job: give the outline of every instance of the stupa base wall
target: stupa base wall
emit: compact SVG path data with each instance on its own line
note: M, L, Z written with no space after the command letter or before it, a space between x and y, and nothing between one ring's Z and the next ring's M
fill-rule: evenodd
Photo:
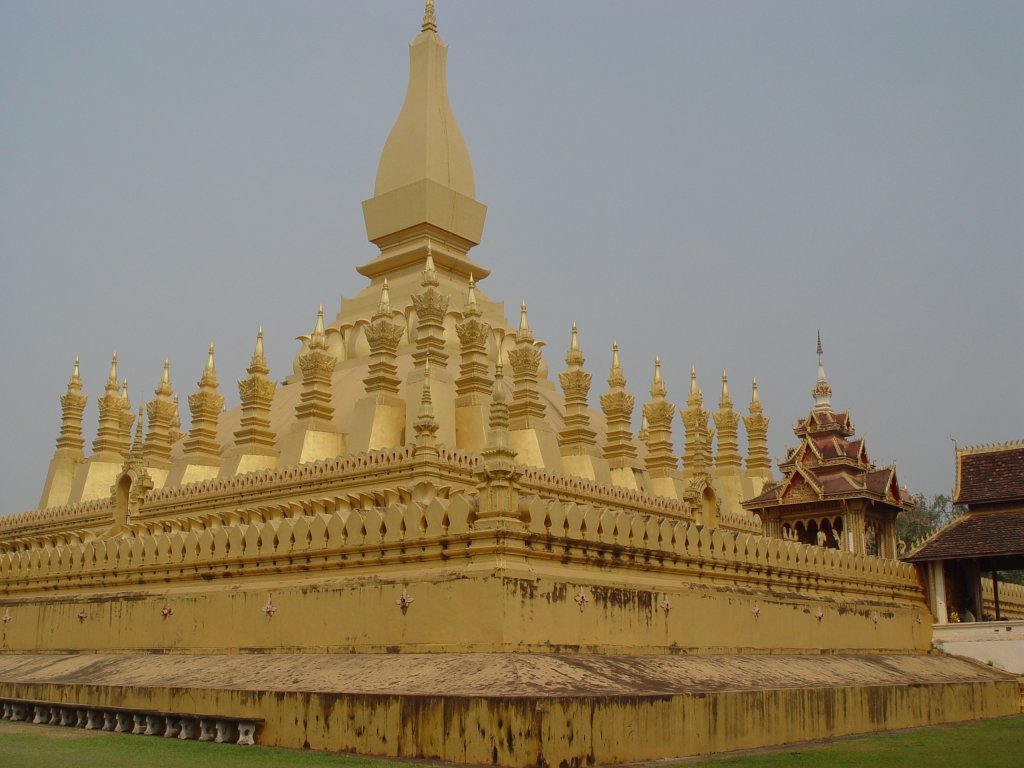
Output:
M1018 683L1013 677L957 659L932 655L794 656L581 656L504 654L252 655L30 655L0 654L0 699L245 718L262 721L255 740L265 745L508 766L578 766L670 758L779 745L830 737L1017 714L1020 710Z
M492 556L467 561L379 564L370 569L353 568L344 576L317 568L315 576L253 568L245 578L218 578L214 568L205 583L165 581L132 588L62 587L58 591L0 596L0 611L10 618L0 626L0 652L76 653L171 652L177 653L302 652L356 653L413 652L755 653L924 652L930 648L932 622L922 601L886 601L881 595L857 594L853 585L838 593L815 589L811 583L800 589L767 589L744 583L735 572L681 582L653 563L647 570L620 570L612 577L590 567L539 561L507 561L496 575Z

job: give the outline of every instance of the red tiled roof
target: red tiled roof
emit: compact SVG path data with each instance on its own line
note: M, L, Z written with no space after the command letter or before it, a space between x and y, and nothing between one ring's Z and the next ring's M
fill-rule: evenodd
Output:
M919 549L903 559L911 562L1024 554L1024 509L1004 512L969 513L951 522L941 529Z
M1016 443L1009 446L986 449L964 449L957 452L956 503L972 504L1020 499L1024 499L1024 444Z

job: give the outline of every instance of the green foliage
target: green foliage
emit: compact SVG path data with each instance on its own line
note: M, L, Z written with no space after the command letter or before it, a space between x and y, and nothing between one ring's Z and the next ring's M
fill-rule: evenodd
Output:
M915 505L911 510L900 513L897 519L897 537L910 547L915 542L925 537L935 530L962 515L967 509L961 505L954 505L949 495L939 494L930 498L918 493L915 497Z
M942 726L890 734L851 738L805 749L780 751L739 757L726 757L685 764L685 768L903 768L909 766L927 766L931 768L1015 768L1021 764L1021 747L1024 742L1024 717L1017 717L949 726Z

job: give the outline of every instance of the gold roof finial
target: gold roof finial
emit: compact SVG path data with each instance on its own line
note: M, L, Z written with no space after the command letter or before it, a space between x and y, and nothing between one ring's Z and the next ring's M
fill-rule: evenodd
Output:
M437 25L436 21L434 0L426 0L425 5L425 9L422 21L421 28L421 32L437 32Z
M650 393L653 398L664 397L667 391L662 378L661 369L660 356L656 356L654 363L654 373L650 390Z
M573 321L571 332L571 339L569 348L565 360L566 364L570 366L582 366L585 361L580 348L578 340L577 325Z
M106 388L116 393L118 385L117 362L117 354L115 350L112 356L109 375Z
M752 378L752 392L751 403L758 403L759 401L758 387L756 377Z
M377 315L390 315L391 311L389 287L387 277L384 277L380 299L377 310Z
M427 250L424 269L421 274L421 286L426 287L439 285L439 280L432 254L432 245L428 239Z
M79 357L76 355L74 360L73 371L72 375L69 381L69 387L74 386L80 386L80 376Z
M128 400L128 383L127 378L123 379L121 391L120 395L120 399L125 402L129 401Z
M266 364L264 350L264 337L262 327L259 327L253 354L250 361L249 373L253 373L254 368L266 369Z
M212 342L208 349L208 355L206 364L202 376L198 383L199 387L209 386L210 387L217 387L217 382L214 359L214 346Z
M468 293L467 304L475 306L477 303L475 288L475 281L473 273L471 271L470 274L468 284Z
M617 341L613 341L612 348L612 358L608 382L609 387L614 388L618 386L625 386L626 380L621 366Z
M723 368L722 379L722 390L721 394L722 398L727 398L729 395L728 389L728 385L727 372Z
M521 303L521 310L519 327L516 336L517 343L523 341L530 342L534 340L528 324L527 315L527 306L524 298Z
M314 329L309 338L308 347L310 350L321 349L326 349L327 347L325 336L323 320L323 309L322 304L318 306L317 320Z
M695 366L691 366L691 370L690 377L691 380L690 385L690 395L694 396L698 394L698 389L696 379Z
M155 390L155 394L159 396L160 395L170 396L172 392L169 375L169 358L165 358L160 382Z

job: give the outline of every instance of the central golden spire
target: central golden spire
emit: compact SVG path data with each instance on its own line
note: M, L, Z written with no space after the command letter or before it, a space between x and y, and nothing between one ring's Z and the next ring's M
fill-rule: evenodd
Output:
M378 165L373 198L362 203L368 239L382 249L379 257L359 268L360 273L373 279L405 268L424 259L426 243L432 242L438 268L452 271L466 278L472 271L479 281L489 272L470 261L466 253L481 240L486 207L476 201L474 177L468 149L456 121L449 100L446 81L447 46L438 34L433 1L427 0L420 31L409 47L409 78L403 105L383 147Z

